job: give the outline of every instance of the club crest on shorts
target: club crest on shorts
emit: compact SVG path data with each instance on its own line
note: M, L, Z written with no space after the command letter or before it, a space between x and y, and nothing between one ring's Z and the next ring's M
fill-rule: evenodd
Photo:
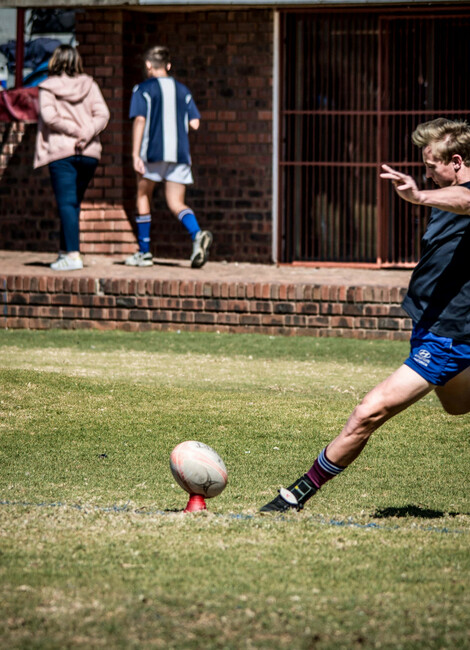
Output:
M424 366L428 366L431 360L431 353L427 350L423 348L421 348L414 356L414 360L418 363Z

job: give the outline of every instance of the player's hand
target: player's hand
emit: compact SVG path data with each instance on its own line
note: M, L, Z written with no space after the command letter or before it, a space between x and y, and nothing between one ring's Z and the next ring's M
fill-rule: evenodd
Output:
M142 175L145 173L145 166L143 160L139 157L135 156L137 157L133 157L133 167L135 172Z
M402 198L413 203L420 203L420 192L416 183L413 177L398 171L385 164L381 166L384 171L380 175L381 178L391 180L398 195Z

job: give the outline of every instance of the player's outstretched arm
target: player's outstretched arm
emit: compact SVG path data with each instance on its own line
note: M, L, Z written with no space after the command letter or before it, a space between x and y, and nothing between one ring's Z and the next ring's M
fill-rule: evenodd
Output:
M398 171L389 166L384 164L382 166L383 172L380 174L381 178L390 180L394 186L396 192L403 199L415 204L422 204L422 200L421 193L413 177Z
M412 177L398 171L387 165L382 165L383 172L379 175L384 179L391 180L398 195L405 200L415 204L436 208L457 214L470 215L470 189L461 185L455 185L437 189L429 190L419 190L416 183Z

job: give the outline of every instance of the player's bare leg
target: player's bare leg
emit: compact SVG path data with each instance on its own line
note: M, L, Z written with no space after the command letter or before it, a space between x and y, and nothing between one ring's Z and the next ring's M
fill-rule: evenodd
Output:
M138 175L137 182L136 208L138 215L145 215L150 213L151 209L151 202L156 182Z
M168 207L172 214L176 217L184 210L189 209L185 202L186 185L170 181L165 181L165 199Z
M173 215L177 217L188 231L191 237L193 244L192 253L190 259L192 268L201 268L207 260L210 248L213 238L211 233L206 230L201 230L193 211L185 202L185 195L186 187L184 184L167 181L165 187L165 197L169 208Z
M445 411L453 415L461 415L470 412L470 366L447 382L444 386L436 387L435 391Z
M301 509L306 501L326 482L340 473L355 460L367 443L372 433L393 416L404 410L430 392L435 387L406 365L402 365L395 372L369 392L354 410L340 434L322 451L309 471L286 489L282 488L278 497L261 508L261 512L280 512L292 509Z
M392 417L410 406L432 390L435 387L406 365L402 365L391 375L369 392L354 410L342 431L328 446L328 458L332 463L345 467L355 460L366 444L373 432Z

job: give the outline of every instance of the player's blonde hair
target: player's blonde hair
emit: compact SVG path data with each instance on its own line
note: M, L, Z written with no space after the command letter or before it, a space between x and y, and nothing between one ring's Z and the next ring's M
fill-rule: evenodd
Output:
M153 47L146 51L144 56L144 60L149 62L154 69L159 69L163 68L166 69L170 63L170 52L168 47L159 45Z
M434 156L446 164L451 162L453 155L457 154L461 156L463 161L466 166L470 166L470 126L465 120L449 120L445 118L439 118L419 124L412 134L412 140L414 144L422 148L431 145Z

